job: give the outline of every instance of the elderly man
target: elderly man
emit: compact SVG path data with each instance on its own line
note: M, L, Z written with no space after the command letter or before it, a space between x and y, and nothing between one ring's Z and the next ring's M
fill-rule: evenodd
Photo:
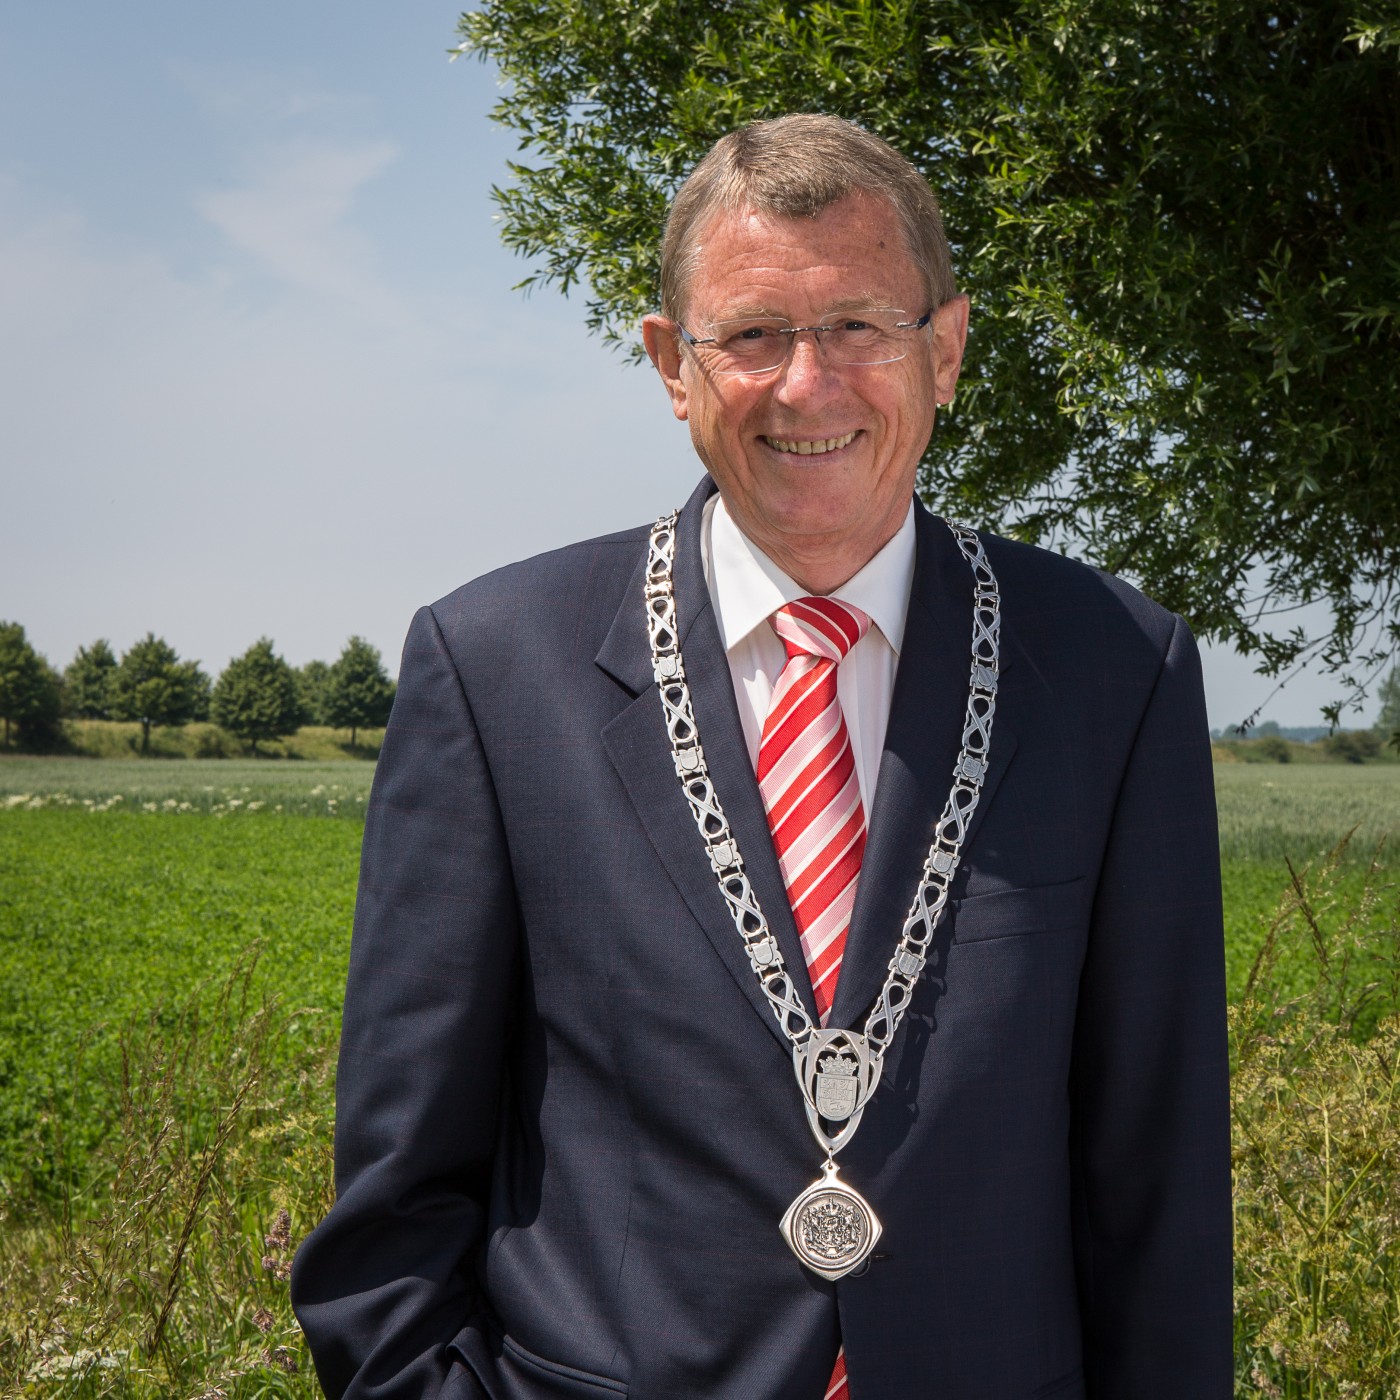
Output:
M527 561L473 582L415 617L367 820L338 1085L337 1205L299 1252L293 1294L327 1394L361 1397L952 1400L1224 1400L1232 1392L1229 1174L1221 918L1208 740L1195 647L1184 624L1118 581L1063 558L936 520L913 499L916 468L958 377L968 320L928 184L886 144L834 118L793 115L721 139L679 191L664 234L661 313L644 321L645 345L708 473L677 517Z

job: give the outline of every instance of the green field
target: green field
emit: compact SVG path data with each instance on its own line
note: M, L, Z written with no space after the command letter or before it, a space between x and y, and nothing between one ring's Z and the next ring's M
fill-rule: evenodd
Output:
M1285 857L1299 863L1328 849L1354 827L1351 858L1369 857L1384 836L1400 842L1400 763L1368 765L1323 764L1311 765L1275 765L1217 764L1214 769L1223 859L1281 863Z
M198 812L224 816L263 812L362 818L373 775L373 764L342 761L286 762L248 759L214 760L0 756L0 810L69 808L138 810L147 813Z
M32 759L0 758L0 1296L0 1393L87 1396L313 1396L279 1264L326 1206L333 1052L347 955L362 816L371 764L245 761ZM1342 836L1356 829L1317 917L1331 929L1368 884L1387 883L1398 863L1383 851L1377 879L1367 866L1386 832L1400 836L1400 765L1364 766L1217 765L1231 994L1237 997L1290 878L1284 860L1315 869ZM1295 918L1283 931L1276 985L1303 988L1316 968L1308 935ZM290 1244L267 1245L279 1208L289 1210Z
M119 1026L131 1014L179 999L208 977L225 977L243 950L256 943L260 949L259 982L295 1005L322 1007L328 1026L339 1018L358 854L359 825L267 813L215 824L205 815L48 810L0 815L0 1181L20 1181L32 1163L33 1132L59 1104L75 1126L93 1130L100 1116L98 1077L110 1062ZM75 1076L74 1063L81 1045L87 1072Z

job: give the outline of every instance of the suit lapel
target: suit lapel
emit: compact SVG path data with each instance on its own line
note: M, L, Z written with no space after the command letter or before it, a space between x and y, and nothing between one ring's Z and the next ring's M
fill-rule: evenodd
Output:
M706 857L704 845L676 777L660 702L654 686L642 601L645 550L596 662L637 697L601 731L604 746L663 865L719 956L772 1034L786 1047L787 1042L760 987ZM753 889L809 1014L816 1019L803 956L744 739L727 662L704 579L700 527L705 500L714 489L708 476L683 508L678 529L674 576L681 644L698 729L710 775L743 857Z
M916 562L907 618L860 878L830 1022L834 1026L858 1028L878 994L915 891L937 821L947 801L964 724L969 676L973 587L971 572L946 525L916 503ZM994 718L989 769L963 852L970 848L1017 744L1000 718Z

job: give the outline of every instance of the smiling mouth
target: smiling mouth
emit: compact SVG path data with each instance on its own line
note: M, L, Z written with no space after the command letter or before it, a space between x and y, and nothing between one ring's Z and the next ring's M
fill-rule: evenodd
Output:
M820 455L837 450L851 443L857 435L857 431L853 431L840 437L810 440L791 440L765 435L763 440L771 447L778 451L803 455Z

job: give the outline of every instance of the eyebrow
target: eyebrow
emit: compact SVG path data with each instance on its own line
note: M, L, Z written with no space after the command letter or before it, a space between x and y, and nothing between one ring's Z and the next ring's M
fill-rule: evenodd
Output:
M769 304L746 303L727 308L710 318L710 323L742 319L768 319L783 320L793 323L791 315L773 309ZM890 299L869 295L858 295L837 300L819 315L818 320L853 310L878 309L897 309Z

